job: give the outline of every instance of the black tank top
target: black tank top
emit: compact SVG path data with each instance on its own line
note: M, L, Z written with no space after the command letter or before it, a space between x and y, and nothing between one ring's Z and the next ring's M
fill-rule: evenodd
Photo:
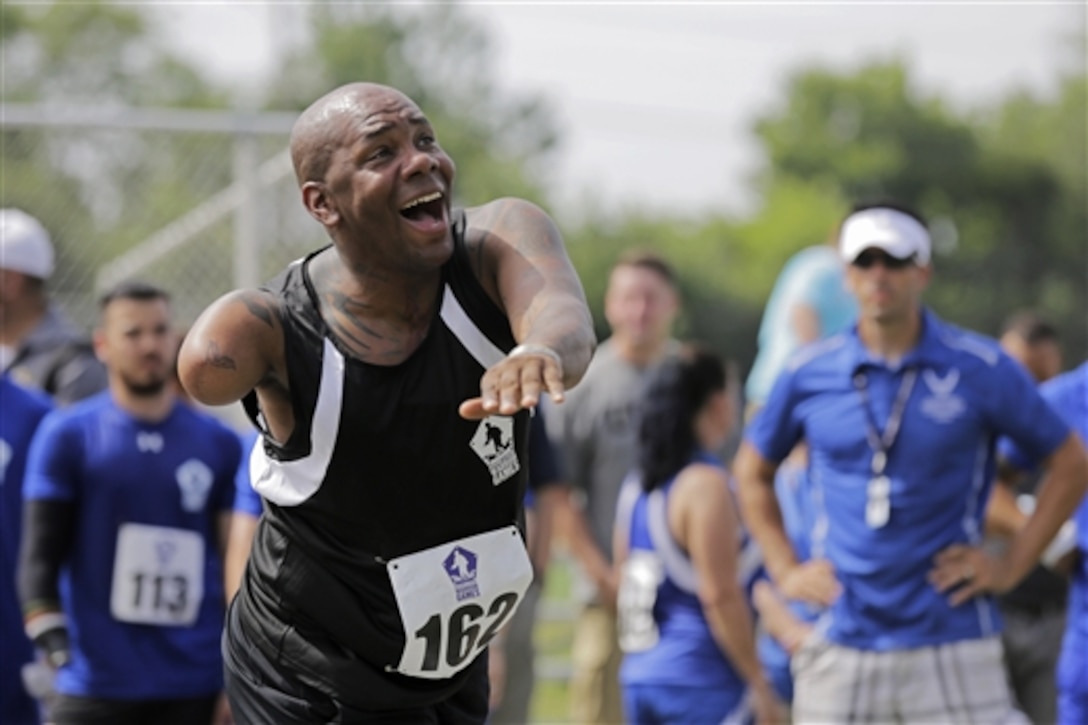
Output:
M490 423L464 420L456 412L461 401L478 395L481 374L515 345L507 319L483 290L466 260L463 213L454 228L455 251L442 270L443 300L425 340L407 360L397 366L376 366L357 360L332 337L320 314L308 268L316 252L292 264L266 287L283 300L286 365L295 424L290 440L280 447L267 434L263 441L263 476L253 484L266 501L238 600L241 634L287 671L339 700L364 709L397 708L441 701L456 689L472 667L447 680L420 680L385 671L399 661L405 638L385 564L389 559L522 521L527 469L528 412L518 412L506 437ZM512 442L517 462L498 465L488 453ZM246 405L252 416L256 407L251 396Z

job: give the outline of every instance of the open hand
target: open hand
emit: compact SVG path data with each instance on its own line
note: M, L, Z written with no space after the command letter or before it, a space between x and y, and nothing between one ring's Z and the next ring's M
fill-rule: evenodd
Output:
M813 559L797 565L787 571L777 583L779 591L787 598L800 600L824 607L831 605L841 594L842 589L830 562L824 559Z
M533 408L538 404L541 394L546 391L556 403L562 402L565 390L561 360L558 354L549 348L537 345L521 345L485 372L481 379L481 396L463 401L459 408L459 414L467 420L480 420L491 415L512 415L523 409Z
M941 593L952 591L949 602L952 606L957 606L980 594L988 592L1000 593L1012 588L1013 582L1008 581L1007 567L1002 567L989 555L977 547L962 545L954 545L946 548L937 554L934 561L934 567L930 570L927 579Z

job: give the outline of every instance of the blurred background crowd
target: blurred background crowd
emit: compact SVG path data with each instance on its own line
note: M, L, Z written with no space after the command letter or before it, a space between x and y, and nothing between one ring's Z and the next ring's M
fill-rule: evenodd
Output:
M264 83L239 86L235 74L209 72L209 64L163 40L177 18L156 8L112 3L42 3L0 6L0 58L3 62L0 207L24 209L46 225L55 253L45 280L49 296L77 330L90 334L101 293L133 277L170 291L174 322L184 329L210 301L234 287L256 286L326 239L301 206L285 143L296 113L329 88L362 78L392 84L419 102L458 168L456 201L467 206L500 196L527 197L553 212L580 275L603 341L618 329L605 307L616 261L632 248L651 250L668 264L667 287L677 294L653 334L700 341L727 360L736 419L730 453L741 430L742 384L756 361L769 295L792 256L833 238L837 225L857 198L892 198L924 212L930 222L935 272L926 304L955 323L996 337L1013 327L1030 341L1036 327L1009 316L1024 309L1042 314L1045 337L1062 355L1047 376L1088 358L1088 88L1084 5L1066 6L1068 22L1052 29L1057 59L1046 88L1013 86L972 106L920 80L919 59L892 49L844 67L799 62L774 88L774 102L752 110L747 141L757 160L742 182L745 205L726 198L699 207L618 201L590 185L573 192L557 172L565 147L563 112L544 89L504 87L494 38L476 9L454 3L419 6L313 3L296 11L290 43L272 56ZM559 513L558 559L537 564L550 569L537 620L530 616L525 631L537 638L538 677L534 718L566 718L572 625L582 601L570 561L592 562L585 524ZM643 174L653 179L656 166L715 163L709 148L721 143L695 109L671 109L662 122L670 135L686 135L685 118L706 135L681 158L664 158L654 136L637 137L630 150ZM709 97L729 96L732 77L746 68L690 67ZM646 84L628 107L613 107L612 114L639 115L644 108L670 109L670 88ZM991 31L986 8L979 8L972 30L980 39ZM214 32L243 38L254 29L241 24ZM593 526L607 528L614 510L611 499ZM1020 52L1014 40L992 31L1010 55ZM244 424L240 411L219 411L232 425ZM546 475L558 481L571 476L560 468ZM940 8L933 11L934 33L941 30ZM601 34L603 54L611 37Z

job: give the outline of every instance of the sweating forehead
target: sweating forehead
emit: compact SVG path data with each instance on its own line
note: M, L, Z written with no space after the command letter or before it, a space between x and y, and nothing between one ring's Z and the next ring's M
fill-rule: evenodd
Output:
M322 176L327 166L328 160L335 149L351 143L357 138L356 134L380 130L382 126L400 119L423 119L423 114L414 102L398 90L377 84L357 83L336 89L314 103L301 114L292 132L291 145L292 156L300 181Z
M323 103L315 109L322 120L335 123L340 120L352 122L370 122L376 117L406 115L411 116L422 116L419 108L406 96L395 89L384 86L368 84L358 84L341 89L326 97Z

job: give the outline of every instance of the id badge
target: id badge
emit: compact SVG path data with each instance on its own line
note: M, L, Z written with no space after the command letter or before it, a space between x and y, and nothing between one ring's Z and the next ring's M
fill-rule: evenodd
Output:
M891 481L887 476L880 475L870 480L867 491L866 516L866 524L873 529L879 529L886 525L890 518L890 503Z

